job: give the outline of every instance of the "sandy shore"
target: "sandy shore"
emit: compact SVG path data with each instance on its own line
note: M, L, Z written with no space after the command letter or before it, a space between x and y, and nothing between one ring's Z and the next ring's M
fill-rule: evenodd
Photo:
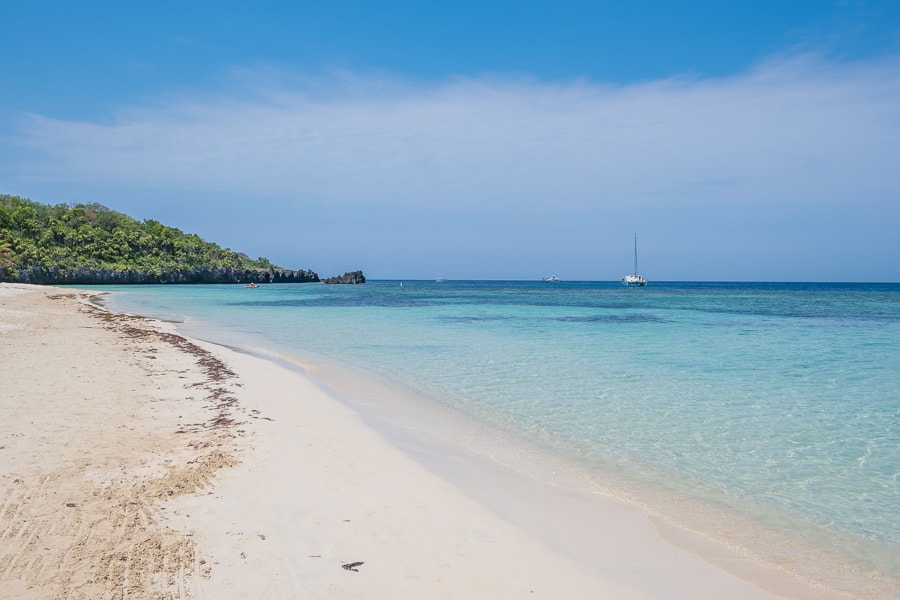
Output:
M689 552L672 531L661 531L649 517L620 501L534 482L487 463L470 473L468 487L453 484L397 446L299 372L262 359L176 335L166 323L105 312L84 302L85 295L66 289L0 284L0 598L548 598L736 598L840 598L720 548ZM455 460L437 444L428 448L433 463Z

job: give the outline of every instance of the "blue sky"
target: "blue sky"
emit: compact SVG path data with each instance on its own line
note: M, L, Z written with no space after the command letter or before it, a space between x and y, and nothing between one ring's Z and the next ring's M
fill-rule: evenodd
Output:
M140 219L151 218L291 268L312 268L324 276L362 268L370 278L483 278L615 280L631 270L632 235L639 234L641 272L651 280L900 281L900 1L615 2L556 1L104 2L33 2L0 3L0 191L51 203L97 202Z

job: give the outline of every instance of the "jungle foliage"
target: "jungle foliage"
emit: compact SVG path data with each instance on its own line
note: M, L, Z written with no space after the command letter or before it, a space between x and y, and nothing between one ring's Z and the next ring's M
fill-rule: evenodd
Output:
M152 220L139 221L98 204L46 205L16 196L0 195L0 275L34 267L55 268L64 273L85 267L115 271L133 270L157 275L164 272L203 268L261 269L280 269L265 258L251 259L244 255Z

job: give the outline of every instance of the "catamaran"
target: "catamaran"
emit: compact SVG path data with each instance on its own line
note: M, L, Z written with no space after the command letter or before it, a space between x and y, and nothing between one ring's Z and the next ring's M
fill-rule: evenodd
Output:
M635 232L634 241L634 269L633 274L626 275L620 281L627 286L647 286L647 281L645 278L638 274L637 257L637 247L636 234Z

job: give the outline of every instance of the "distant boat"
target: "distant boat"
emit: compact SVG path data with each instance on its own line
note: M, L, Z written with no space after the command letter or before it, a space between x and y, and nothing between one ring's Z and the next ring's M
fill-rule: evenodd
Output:
M645 278L638 274L637 255L637 247L636 234L635 232L634 241L634 269L633 274L626 275L620 281L627 286L647 286L647 281Z
M245 288L251 288L249 289L259 288L260 286L254 283L250 283L246 285Z
M446 279L444 278L437 278L435 281L438 283L442 283L446 281Z
M550 283L556 283L560 282L560 280L557 276L553 275L549 276L542 279L542 281Z

